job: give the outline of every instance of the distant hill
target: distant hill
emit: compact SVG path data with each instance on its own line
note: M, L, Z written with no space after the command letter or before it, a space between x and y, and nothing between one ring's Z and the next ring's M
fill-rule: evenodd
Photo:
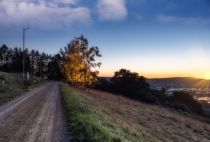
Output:
M175 77L171 78L162 78L148 79L146 80L150 85L152 88L162 88L160 87L167 88L190 88L205 89L210 88L210 81L208 80L198 78L188 77ZM99 77L105 79L109 81L112 78L110 77Z
M147 79L147 82L152 86L150 87L157 88L161 87L168 88L193 88L202 89L206 89L210 87L210 81L208 80L196 78L188 77L176 77L172 78L163 78L151 79Z

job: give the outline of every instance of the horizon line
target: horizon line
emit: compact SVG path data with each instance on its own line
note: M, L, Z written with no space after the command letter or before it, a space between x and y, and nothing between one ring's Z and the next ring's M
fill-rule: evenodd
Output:
M190 78L199 79L206 80L210 80L210 79L207 79L199 77L187 76L179 76L165 77L148 77L142 76L145 77L147 79L164 79L177 78ZM112 78L114 76L107 76L99 75L98 77L108 78Z

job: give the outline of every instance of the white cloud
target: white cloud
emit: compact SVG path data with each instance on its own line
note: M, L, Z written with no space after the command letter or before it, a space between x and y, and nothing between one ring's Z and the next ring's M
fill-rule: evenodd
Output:
M56 1L60 1L67 4L76 4L80 1L78 0L58 0Z
M127 15L127 10L125 2L125 0L98 0L97 6L97 10L98 14L100 20L104 20L111 21L111 20L116 21L125 19Z
M170 23L172 22L186 24L210 24L210 18L196 17L189 17L173 16L166 15L160 14L162 15L158 15L156 18L159 22Z
M74 7L71 5L75 5L80 1L76 0L53 0L49 2L46 0L3 0L1 1L0 2L0 26L21 26L28 25L34 27L51 29L52 28L59 28L64 26L69 27L74 25L83 24L89 24L91 20L91 14L90 9L85 7L75 6Z

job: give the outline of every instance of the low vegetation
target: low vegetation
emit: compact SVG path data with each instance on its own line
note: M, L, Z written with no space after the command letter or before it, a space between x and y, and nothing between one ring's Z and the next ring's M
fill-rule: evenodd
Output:
M93 90L89 90L89 93L82 90L76 90L81 92L77 93L80 98L86 102L89 107L93 108L97 108L97 111L101 112L105 116L110 118L111 122L116 124L117 126L121 126L122 130L126 132L127 136L130 136L134 139L129 139L130 141L137 142L145 141L146 142L193 142L210 141L210 134L209 136L210 128L210 123L209 119L198 115L175 110L171 108L160 105L156 105L149 103L144 103L140 101L135 101L119 95L115 95L108 93L100 91Z
M174 108L184 110L182 111L193 112L199 114L203 114L202 109L202 107L200 103L193 98L193 94L188 93L183 91L177 91L179 92L174 92L172 96L170 97L168 97L168 101Z
M27 81L23 81L22 76L22 74L14 74L10 73L0 72L0 105L9 101L25 92L32 88L36 87L41 84L42 84L41 82L45 83L41 79L36 77L32 77L31 79Z
M70 136L72 142L76 141L91 142L108 142L135 141L139 141L136 137L131 135L127 134L127 131L120 126L112 122L111 119L99 111L98 109L86 102L86 100L81 98L79 92L65 84L60 84L62 99L64 106L68 123L69 128Z

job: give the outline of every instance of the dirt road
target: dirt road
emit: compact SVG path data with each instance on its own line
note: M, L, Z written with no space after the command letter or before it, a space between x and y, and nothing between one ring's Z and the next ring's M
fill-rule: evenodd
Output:
M4 105L0 107L0 142L67 142L67 132L65 128L65 124L62 107L61 107L59 90L57 82L51 82L41 87L34 89L31 91Z

